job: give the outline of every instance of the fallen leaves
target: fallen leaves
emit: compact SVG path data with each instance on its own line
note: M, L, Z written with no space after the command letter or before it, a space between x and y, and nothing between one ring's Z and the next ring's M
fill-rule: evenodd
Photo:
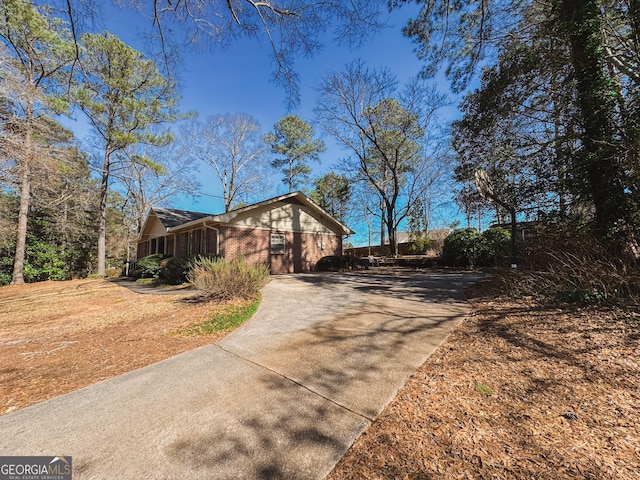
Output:
M187 301L194 293L182 290L160 295L139 294L105 280L76 280L65 282L47 282L0 288L0 414L4 414L71 391L218 340L224 333L189 338L174 332L209 318L214 310L224 306L211 303Z
M484 295L480 288L472 301L473 313L422 366L371 426L357 441L329 476L329 480L398 478L417 479L603 479L628 480L640 478L640 350L638 343L638 324L633 313L577 308L565 305L539 305L530 300L512 300Z

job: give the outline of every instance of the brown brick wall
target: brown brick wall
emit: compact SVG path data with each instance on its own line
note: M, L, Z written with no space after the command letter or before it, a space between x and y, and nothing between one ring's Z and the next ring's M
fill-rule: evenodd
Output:
M220 227L220 254L228 260L242 255L250 263L260 263L268 265L274 274L310 271L314 269L316 263L321 257L329 255L338 255L342 253L342 237L330 234L316 234L293 232L280 232L265 230L257 230L228 227ZM270 254L270 241L271 233L283 233L285 237L285 254Z
M219 226L219 254L226 259L232 259L242 255L249 263L261 263L269 266L272 273L289 273L310 271L314 270L316 263L321 257L331 255L340 255L342 251L342 238L336 235L324 233L320 234L293 232L283 232L243 228L224 227ZM204 234L200 230L188 233L181 233L176 236L170 235L166 240L167 254L172 255L176 246L176 256L183 256L189 253L214 253L217 242L217 234L215 230L208 229ZM285 235L285 254L270 254L270 248L271 233L280 233ZM151 252L151 241L138 243L138 259L142 258Z
M242 256L250 263L258 263L269 264L269 232L262 230L241 229L226 227L219 227L219 241L220 255L229 260L237 257Z

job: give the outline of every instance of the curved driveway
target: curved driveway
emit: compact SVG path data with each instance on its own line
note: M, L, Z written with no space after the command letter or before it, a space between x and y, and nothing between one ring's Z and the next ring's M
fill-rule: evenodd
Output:
M479 279L478 274L407 271L391 275L331 273L275 276L264 289L262 306L251 320L219 342L1 417L0 423L0 455L72 455L74 479L322 479L407 380L467 313L463 289Z

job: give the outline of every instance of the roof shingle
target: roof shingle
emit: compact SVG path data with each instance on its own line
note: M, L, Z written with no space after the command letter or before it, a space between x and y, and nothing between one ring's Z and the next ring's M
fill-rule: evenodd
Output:
M154 212L159 220L166 228L170 228L174 227L209 216L212 214L184 210L160 208L153 208Z

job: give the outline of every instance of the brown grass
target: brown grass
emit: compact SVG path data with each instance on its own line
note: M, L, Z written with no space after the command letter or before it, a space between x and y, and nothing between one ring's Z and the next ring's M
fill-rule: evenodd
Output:
M149 295L137 293L104 280L75 280L66 282L48 282L0 288L0 414L4 414L143 366L203 345L212 343L224 336L225 332L199 337L175 335L178 330L203 321L224 305L219 303L204 303L193 300L194 291L176 290L167 295Z
M360 437L327 479L333 480L360 479L603 479L629 480L640 478L640 315L630 310L621 311L584 309L563 305L541 305L528 300L516 301L488 296L476 296L472 301L473 313L421 367L367 431ZM490 394L478 385L490 388Z

